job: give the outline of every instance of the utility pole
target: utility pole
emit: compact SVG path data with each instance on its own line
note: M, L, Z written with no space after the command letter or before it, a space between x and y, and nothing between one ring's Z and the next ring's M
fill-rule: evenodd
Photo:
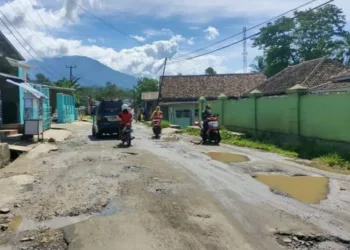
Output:
M243 58L243 72L246 73L247 73L247 50L246 35L246 27L244 27L243 30L243 54L242 52Z
M159 105L159 101L161 97L160 95L161 93L161 88L163 80L165 73L167 61L167 58L165 58L164 64L162 77L160 82L159 85L159 92L158 96L157 105Z
M69 68L70 70L70 78L69 78L71 82L73 79L73 74L72 69L77 67L75 66L77 65L71 66L73 65L67 66L66 64L66 68Z

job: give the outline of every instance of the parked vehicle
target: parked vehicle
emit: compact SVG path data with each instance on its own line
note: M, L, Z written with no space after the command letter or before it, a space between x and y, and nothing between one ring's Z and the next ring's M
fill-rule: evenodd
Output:
M203 130L203 126L201 126L201 130L200 134L202 138L203 144L212 143L216 145L220 144L221 138L219 127L218 116L220 115L212 115L212 116L208 118L208 129L206 133L204 135Z
M122 130L121 140L124 145L126 143L129 148L131 145L131 141L133 138L131 137L132 127L131 129L131 124L127 124Z
M92 115L93 121L92 130L92 134L98 138L102 136L104 134L108 134L110 135L119 133L119 119L118 115L121 110L121 106L123 105L123 102L119 100L120 101L101 101L93 110Z
M152 125L152 129L155 136L155 138L159 139L158 138L160 137L161 131L161 119L157 117L158 118L153 118Z

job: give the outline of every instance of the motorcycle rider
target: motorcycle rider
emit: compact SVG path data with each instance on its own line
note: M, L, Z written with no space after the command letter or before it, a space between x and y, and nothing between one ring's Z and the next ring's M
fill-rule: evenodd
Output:
M122 106L122 110L119 114L120 121L119 132L118 139L120 140L122 137L122 131L125 126L132 123L132 115L127 104L123 104Z
M205 137L208 129L208 118L212 116L211 107L208 103L206 106L206 108L202 113L203 129L203 134Z
M160 110L160 106L157 106L155 110L155 112L154 110L151 116L151 121L153 118L158 119L162 119L163 115L162 111Z

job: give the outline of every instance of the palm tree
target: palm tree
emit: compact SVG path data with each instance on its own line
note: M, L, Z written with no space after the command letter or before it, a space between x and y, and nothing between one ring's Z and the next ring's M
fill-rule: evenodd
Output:
M73 77L72 80L69 80L65 78L63 78L60 80L56 82L55 83L56 86L64 88L71 88L76 89L80 88L80 84L78 83L80 79L81 78Z
M262 56L258 56L254 59L255 63L250 65L251 68L253 69L252 72L257 73L263 73L265 69L265 64L264 57Z

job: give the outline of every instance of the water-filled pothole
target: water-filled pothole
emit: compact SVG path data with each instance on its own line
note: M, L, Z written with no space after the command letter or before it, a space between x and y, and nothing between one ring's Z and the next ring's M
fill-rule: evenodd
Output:
M229 153L221 152L210 152L206 154L208 155L208 156L217 161L219 161L225 163L234 163L245 162L249 161L249 158L243 155Z
M285 246L290 249L297 249L301 250L314 249L330 249L345 250L350 248L350 242L346 240L334 236L314 235L309 235L301 233L289 233L279 232L275 234L278 244Z
M317 204L322 200L326 199L329 192L329 182L328 178L323 177L305 176L296 176L274 175L255 175L254 178L270 187L272 191L273 190L284 194L302 202L310 204Z

